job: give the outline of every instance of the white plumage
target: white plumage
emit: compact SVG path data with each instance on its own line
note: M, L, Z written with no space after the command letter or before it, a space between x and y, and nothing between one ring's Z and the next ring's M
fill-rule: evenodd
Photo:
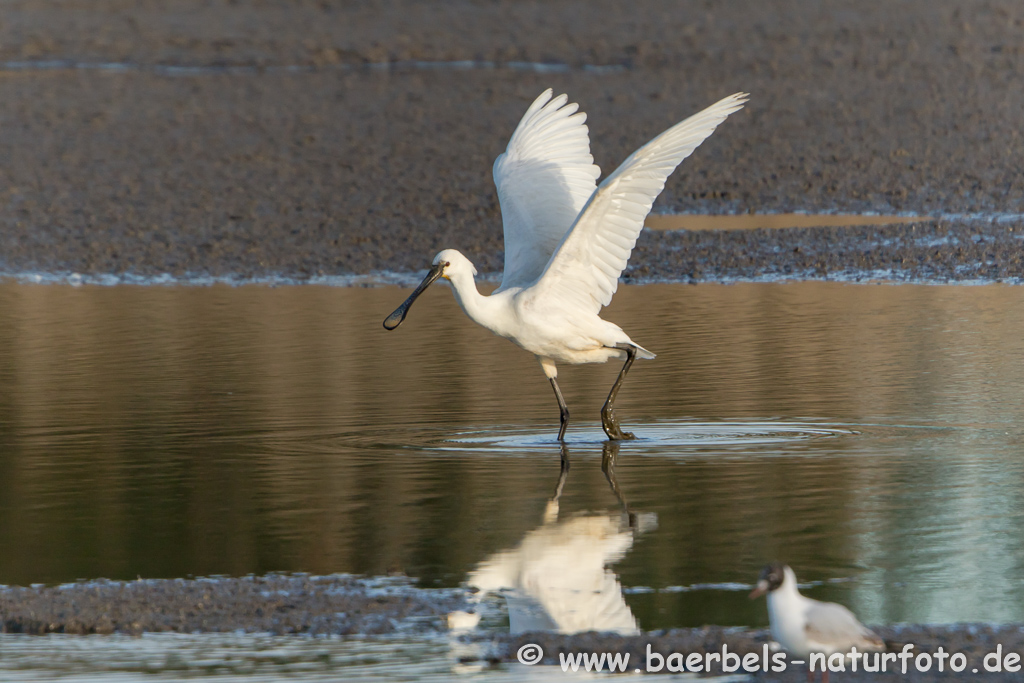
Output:
M620 515L580 515L566 521L548 520L543 526L528 533L517 547L496 553L481 563L468 577L467 584L482 591L475 598L480 600L486 593L502 591L507 603L511 634L548 630L569 634L590 631L614 632L624 635L635 635L639 632L636 620L625 601L618 578L608 566L621 560L632 546L634 531L621 525Z
M859 622L855 615L843 605L818 601L799 594L797 578L790 566L772 565L764 569L752 598L767 593L769 620L772 637L786 650L796 656L807 658L812 653L821 653L827 656L836 653L849 653L854 646L861 652L877 651L884 648L884 643L876 634Z
M561 412L560 441L564 436L569 415L556 380L558 362L577 364L626 359L602 411L602 424L610 439L633 438L621 429L613 415L613 404L620 384L635 357L651 358L655 355L632 341L622 329L597 315L611 300L646 217L671 172L730 115L742 107L746 94L732 95L665 131L629 156L600 186L595 185L601 170L593 164L585 115L563 95L554 98L549 88L534 101L515 129L505 152L496 159L493 172L501 206L505 243L505 263L501 286L489 296L480 295L474 283L476 269L462 253L448 248L435 256L429 274L404 303L384 321L389 330L399 326L419 293L441 276L451 281L457 301L472 320L536 355L555 392Z
M579 514L560 520L560 500L569 472L569 452L563 442L560 474L553 496L546 506L541 526L527 533L516 547L495 553L479 564L467 579L467 584L478 589L472 600L482 602L488 593L500 592L506 602L511 633L516 634L544 630L568 634L589 631L613 632L622 635L639 634L638 623L625 600L619 578L609 567L622 559L631 548L635 537L658 527L655 513L632 513L621 493L613 467L619 449L617 442L606 442L603 448L602 470L622 508L621 512L605 514ZM476 626L471 617L461 613L448 622Z
M596 188L600 170L590 153L586 114L578 111L578 104L567 104L567 95L552 98L550 88L534 101L515 129L505 152L497 157L493 166L493 177L499 196L504 232L505 261L501 286L498 291L532 283L543 273L544 267Z

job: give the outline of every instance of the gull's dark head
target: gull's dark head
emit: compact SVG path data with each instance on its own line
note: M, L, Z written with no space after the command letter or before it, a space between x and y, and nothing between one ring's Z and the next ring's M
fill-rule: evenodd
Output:
M786 575L786 566L780 563L773 563L764 567L760 573L757 585L749 596L752 600L765 594L778 589L784 582Z

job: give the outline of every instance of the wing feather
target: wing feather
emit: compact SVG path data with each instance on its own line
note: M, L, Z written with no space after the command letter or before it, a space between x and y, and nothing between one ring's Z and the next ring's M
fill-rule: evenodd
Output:
M844 606L834 603L826 603L814 601L806 612L805 631L808 639L820 645L833 647L837 650L848 650L852 645L862 649L883 647L884 643L876 634L859 622L854 614Z
M617 288L618 278L625 266L654 201L663 189L668 177L728 116L742 107L748 95L737 92L667 130L631 154L594 192L551 257L538 283L539 294L564 297L573 306L596 313L610 302Z
M506 150L494 162L493 175L500 202L504 232L505 262L501 289L529 284L540 276L555 250L594 191L601 170L593 163L585 114L563 94L553 98L549 88L532 103L514 131Z

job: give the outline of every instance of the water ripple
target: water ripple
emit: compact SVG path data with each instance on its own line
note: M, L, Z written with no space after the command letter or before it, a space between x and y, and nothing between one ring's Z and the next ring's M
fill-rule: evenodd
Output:
M576 66L560 62L530 62L520 61L498 62L486 60L465 60L443 61L413 60L361 63L344 63L317 65L311 64L222 64L218 65L202 64L152 64L128 62L94 62L65 59L46 59L42 60L12 60L0 62L0 71L98 71L114 73L149 73L162 76L177 77L193 77L215 75L248 75L290 73L313 73L327 71L352 71L389 72L433 70L450 71L483 70L504 70L545 74L580 72L598 75L627 72L628 66L621 64L587 64Z
M818 439L854 435L860 432L846 425L832 425L803 422L752 420L754 421L664 422L649 424L630 424L629 428L636 433L637 439L628 444L648 450L660 450L666 448L727 448L775 445ZM534 429L518 428L501 428L482 432L465 432L440 445L441 449L468 448L476 450L497 450L541 448L550 449L555 442L552 429L548 428L540 432ZM571 446L595 447L607 440L602 430L593 428L575 428L568 437L567 444Z

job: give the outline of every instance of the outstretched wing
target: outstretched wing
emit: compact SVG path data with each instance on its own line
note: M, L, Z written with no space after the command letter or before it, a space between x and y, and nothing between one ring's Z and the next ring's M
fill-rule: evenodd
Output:
M654 201L663 189L668 175L704 141L727 116L741 108L747 97L746 93L738 93L724 99L667 130L630 155L597 189L552 257L538 283L538 295L559 297L577 309L596 313L610 302L617 287L618 278L625 266Z
M596 179L601 174L590 153L586 115L563 94L553 98L549 88L533 102L514 131L506 151L497 157L493 167L493 175L500 202L504 231L505 261L501 289L529 284L540 276L555 250L596 188Z

